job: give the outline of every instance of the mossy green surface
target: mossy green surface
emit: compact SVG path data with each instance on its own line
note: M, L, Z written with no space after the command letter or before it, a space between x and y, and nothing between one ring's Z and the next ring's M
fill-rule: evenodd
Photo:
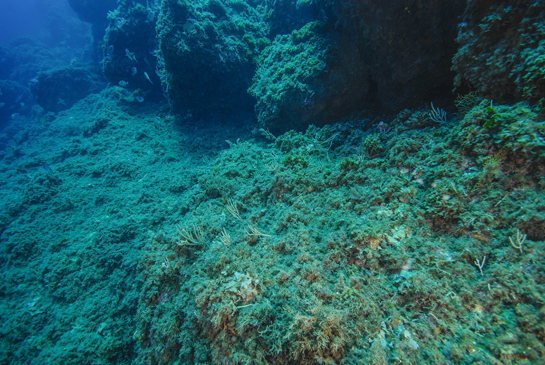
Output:
M311 83L324 71L327 59L327 45L323 38L315 30L321 26L315 21L287 35L278 35L269 47L262 51L257 60L258 66L252 85L249 89L249 93L257 99L256 110L258 121L264 126L275 123L279 120L294 121L301 117L301 112L296 108L301 108L312 99L316 91ZM289 107L295 104L295 108Z
M383 133L355 128L359 121L273 136L250 135L225 126L223 134L180 124L165 114L166 107L145 108L115 87L77 102L71 109L32 125L15 137L19 148L4 155L0 168L6 198L1 201L2 326L0 362L22 364L337 364L542 363L545 359L544 283L545 171L541 142L543 121L527 104L497 105L484 100L459 118L437 124L426 111L402 110ZM368 140L380 141L381 152L373 155L362 148Z
M187 232L199 226L205 241L203 246L188 246L176 235L164 241L150 244L143 272L147 277L139 312L142 354L141 362L268 364L344 364L514 362L538 363L544 359L542 306L543 246L544 203L543 157L533 152L534 147L514 148L498 158L494 151L496 140L473 137L474 149L468 149L461 138L478 120L479 105L462 120L420 129L427 113L405 111L392 123L393 131L381 135L384 150L379 156L357 155L363 141L376 137L340 125L321 129L311 127L304 133L286 133L269 145L253 142L234 144L196 173L192 207L180 222ZM505 118L505 129L522 118L540 125L530 110L517 114L524 106L496 106ZM517 230L528 235L520 250L510 244L509 238L517 242ZM171 310L179 314L165 323Z
M525 100L536 102L545 97L545 55L545 1L536 0L485 2L473 0L468 2L464 18L464 22L460 23L457 42L461 45L453 59L453 68L458 74L454 82L459 86L465 81L488 97L508 99Z
M251 99L246 92L255 69L255 61L260 51L269 44L268 35L270 25L265 20L268 11L263 1L246 2L238 0L167 0L162 3L156 29L160 49L159 54L159 73L165 90L169 96L172 108L179 113L207 115L211 110L237 112L241 110L251 110Z

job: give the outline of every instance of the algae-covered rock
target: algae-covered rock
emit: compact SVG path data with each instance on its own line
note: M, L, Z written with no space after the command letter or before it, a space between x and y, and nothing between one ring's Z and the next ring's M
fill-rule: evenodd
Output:
M372 134L364 139L368 148L379 145L382 151L378 157L356 153L367 133L337 124L321 128L309 127L305 133L290 131L274 139L275 143L248 141L234 144L196 172L195 181L185 199L188 205L180 226L181 235L147 244L143 261L144 286L137 315L141 362L183 363L328 364L388 363L388 359L398 359L404 363L461 363L479 359L500 359L504 354L503 345L515 336L524 340L509 347L514 355L527 352L532 364L544 362L545 348L535 330L544 324L530 304L542 298L544 270L539 263L545 223L543 165L538 159L508 151L504 157L494 155L497 143L493 138L479 140L482 150L474 151L461 144L455 122L425 124L425 111L404 111L392 122L390 132ZM539 124L531 109L497 105L494 110L506 116L505 128L520 118ZM477 106L464 116L463 129L474 120L480 125L478 111L489 106ZM520 249L512 246L510 240L521 242L523 235L526 240ZM503 336L482 336L495 329Z
M66 67L42 72L31 82L31 91L39 105L48 111L58 112L69 108L79 100L92 93L98 92L106 85L103 79L95 70L90 67Z
M368 89L366 74L368 70L357 51L350 52L335 45L323 32L323 24L312 22L288 35L278 35L269 47L262 52L258 61L259 67L254 77L252 86L248 91L258 100L255 108L259 123L268 128L284 130L293 128L300 129L309 124L322 125L335 118L342 118L361 107L361 102Z
M277 34L270 47L261 54L257 71L250 92L257 99L256 112L259 121L263 126L280 130L303 128L309 124L320 125L347 117L357 112L366 111L390 113L432 99L449 97L452 86L451 59L455 52L456 14L462 14L464 4L462 0L448 2L424 1L364 1L298 1L294 8L308 6L315 18L304 26L287 34ZM271 25L272 29L280 31L283 23Z
M201 115L216 112L251 110L252 100L245 91L250 85L255 68L254 62L257 55L269 42L266 37L269 27L265 21L266 9L257 1L248 3L240 0L204 0L200 1L178 0L167 0L162 3L157 29L157 35L164 63L160 73L173 110L179 112Z
M495 1L473 0L468 2L462 23L459 24L458 42L459 48L453 60L453 70L457 72L455 82L457 86L466 84L478 90L485 96L499 100L520 100L537 101L545 97L545 0Z
M545 157L545 123L527 103L522 102L512 106L504 105L493 105L490 100L485 99L478 105L473 108L465 115L460 124L455 127L456 137L465 153L478 155L486 153L492 145L496 154L502 151L501 159L505 158L507 154L528 160L542 162Z
M145 92L151 97L162 97L161 88L161 81L156 72L158 65L157 55L158 47L155 29L159 11L159 6L147 7L138 3L122 2L116 10L109 13L108 18L110 22L105 34L103 47L104 57L102 61L104 74L109 81L116 86L120 83L131 90L139 89Z

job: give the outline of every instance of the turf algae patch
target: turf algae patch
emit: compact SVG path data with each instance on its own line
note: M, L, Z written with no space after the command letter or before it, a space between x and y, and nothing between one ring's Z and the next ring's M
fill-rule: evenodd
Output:
M280 136L234 143L205 166L198 168L187 212L179 220L187 233L155 237L146 247L147 253L141 264L144 285L138 311L138 363L317 364L456 363L542 362L545 355L543 328L543 239L540 235L544 200L543 163L537 139L523 146L497 139L518 117L504 116L501 128L490 133L485 126L489 102L473 108L462 119L440 124L429 122L426 112L406 110L388 124L392 129L386 133L350 129L349 124L307 129L305 133L289 132ZM513 137L525 144L523 133L539 133L540 120L530 111L524 115L531 127ZM187 227L202 235L202 245L188 245ZM371 138L382 147L372 154L363 147ZM527 234L522 250L510 243ZM498 106L496 111L507 111L517 107Z
M2 198L0 202L1 235L0 240L1 290L0 363L7 364L130 364L135 357L134 346L137 342L134 318L141 287L137 269L142 243L149 239L149 230L164 224L171 228L178 222L168 219L182 209L177 203L177 196L183 195L189 185L188 166L196 163L188 158L188 149L180 150L180 135L166 132L172 125L169 118L161 114L161 129L154 127L156 112L141 108L136 111L123 100L124 96L114 87L80 100L71 108L37 122L29 122L27 128L13 137L18 142L18 153L4 155L0 164L0 179L2 183Z

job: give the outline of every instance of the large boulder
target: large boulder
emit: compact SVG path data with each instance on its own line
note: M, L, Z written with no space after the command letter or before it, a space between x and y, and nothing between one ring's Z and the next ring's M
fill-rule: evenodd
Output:
M323 24L312 22L288 35L277 35L271 46L262 52L258 61L259 67L254 77L254 81L249 91L257 100L256 109L258 120L262 126L274 130L303 129L310 124L320 125L344 117L361 108L368 91L367 74L369 69L361 60L361 55L356 48L351 52L346 49L347 44L341 41L336 41L337 47L331 47L333 40L323 35Z
M246 92L251 83L255 70L255 59L263 48L269 44L267 37L269 26L265 19L267 11L260 1L218 0L163 0L157 28L162 60L159 74L165 86L173 111L196 116L214 113L232 113L252 110L254 101Z
M356 113L393 113L399 110L446 97L451 97L453 74L450 69L452 57L456 51L455 35L458 14L462 14L465 2L461 0L442 2L427 0L396 0L340 1L319 1L311 3L320 6L321 11L314 12L318 22L312 22L289 35L277 35L271 46L260 55L258 68L250 93L257 99L256 112L260 124L271 129L283 130L292 128L301 129L310 123L320 125L336 121ZM283 29L282 26L273 25L272 29ZM293 7L302 6L301 1Z

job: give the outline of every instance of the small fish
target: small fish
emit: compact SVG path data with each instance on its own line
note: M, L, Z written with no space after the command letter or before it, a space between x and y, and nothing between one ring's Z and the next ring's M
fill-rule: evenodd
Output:
M137 68L136 67L132 67L131 70L131 75L134 77L135 76L137 72Z
M109 45L106 50L106 56L105 58L111 61L113 60L113 55L114 47L113 45Z
M158 116L156 116L154 121L154 125L155 129L161 130L159 129L161 129L161 125L160 127L162 121L160 117Z
M136 96L136 100L141 103L144 101L144 98L140 96Z
M119 81L119 86L124 87L128 86L129 84L129 83L123 80Z
M126 53L126 56L131 60L135 61L137 64L138 62L133 52L132 54L128 49L125 49Z
M15 140L11 139L7 141L8 146L9 146L13 148L16 148L17 144Z
M5 105L5 103L4 102L0 102L0 108L4 107Z
M53 170L46 164L45 163L42 167L48 174L52 174L53 172Z
M18 95L15 100L15 103L19 102L23 97L23 95Z
M148 72L144 72L144 74L148 81L153 84L153 83L150 79L148 74L146 73Z
M197 20L189 18L184 25L184 29L187 33L191 33L195 28L195 23L196 21Z
M121 28L124 24L125 23L125 19L123 17L119 17L121 18L116 19L115 23L117 28Z

